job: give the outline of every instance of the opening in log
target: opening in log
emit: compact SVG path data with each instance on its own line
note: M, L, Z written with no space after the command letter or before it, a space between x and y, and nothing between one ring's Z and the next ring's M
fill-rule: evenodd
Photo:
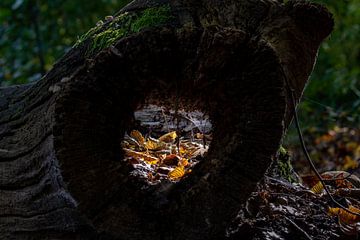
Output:
M198 111L188 112L181 109L170 110L156 105L148 105L134 112L134 123L127 129L131 129L125 134L121 144L125 156L125 160L133 169L130 175L143 179L146 184L158 184L171 181L176 182L186 177L191 173L194 166L205 157L206 152L208 151L211 139L211 124L207 116Z
M139 1L131 3L116 16L85 34L68 54L63 57L41 81L33 85L1 89L0 116L0 170L0 231L5 238L18 239L30 238L83 239L101 238L110 239L223 239L227 226L263 175L276 154L283 135L292 117L292 111L285 79L295 91L298 102L314 63L319 44L330 33L333 24L330 14L321 6L301 1L290 1L286 4L276 0L252 1ZM200 111L208 115L213 129L211 145L204 159L194 166L191 173L181 181L169 181L163 184L145 185L141 178L130 178L132 169L124 160L124 152L119 146L133 120L134 112L147 102L159 103L174 108L178 102L188 111ZM312 24L308 19L315 19L317 24Z

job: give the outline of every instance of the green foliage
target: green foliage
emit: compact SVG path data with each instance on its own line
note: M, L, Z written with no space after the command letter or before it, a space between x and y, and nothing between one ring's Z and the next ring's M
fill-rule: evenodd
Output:
M330 127L335 124L339 124L339 120L345 123L344 118L346 118L348 124L356 124L360 119L360 40L360 1L356 0L348 0L344 1L332 0L315 0L327 6L334 15L335 24L335 28L329 39L322 44L319 53L318 61L311 78L311 80L305 92L305 96L304 101L301 107L302 111L302 121L308 126L317 124ZM320 112L324 114L317 114ZM318 104L319 101L322 105Z
M131 1L127 0L99 0L95 1L79 0L75 1L53 0L0 0L0 85L5 85L16 84L39 80L42 75L51 68L55 61L70 49L78 35L92 27L104 16L113 14Z

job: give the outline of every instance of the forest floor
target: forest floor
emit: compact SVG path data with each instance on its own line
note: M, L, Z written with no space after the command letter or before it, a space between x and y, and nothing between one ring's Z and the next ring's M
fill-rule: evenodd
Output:
M320 240L339 239L358 239L360 217L350 214L335 204L325 192L321 184L311 169L298 140L293 139L292 144L287 145L288 150L287 155L292 171L287 173L280 169L281 158L268 172L264 179L258 186L239 213L233 224L227 231L231 239L254 239L316 239ZM314 128L308 129L304 134L307 147L311 158L324 179L328 179L326 183L334 199L354 212L359 213L360 201L360 184L359 173L360 147L360 133L359 129L336 126L329 130L322 130Z
M278 161L274 163L258 186L227 230L227 238L231 240L250 239L283 240L290 239L315 239L319 240L346 239L358 239L360 217L349 213L334 204L325 192L321 184L311 171L309 165L301 151L298 143L289 147L289 152L281 147ZM129 162L134 166L133 174L144 178L151 184L155 184L160 181L180 181L202 157L208 148L211 140L212 127L207 116L200 112L170 111L157 106L151 105L135 113L134 123L122 144ZM337 127L326 132L313 130L305 133L306 141L309 145L309 151L312 158L327 181L327 185L336 201L349 208L352 212L360 213L360 182L357 176L358 162L360 155L360 130Z

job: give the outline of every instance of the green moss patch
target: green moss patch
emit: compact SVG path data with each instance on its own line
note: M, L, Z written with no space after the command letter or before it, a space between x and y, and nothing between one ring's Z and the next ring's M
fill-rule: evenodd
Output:
M136 33L146 28L153 27L165 24L170 22L173 18L170 7L167 5L164 6L156 7L146 9L138 13L125 13L118 16L107 26L99 24L80 37L74 46L77 47L81 44L87 40L91 38L91 41L88 47L87 55L93 54L112 45L115 42L124 37L132 33ZM100 28L106 28L103 30Z
M281 177L289 181L290 182L297 182L297 181L293 174L293 168L291 164L291 158L289 154L285 148L281 146L279 150L279 155L277 163L279 173Z
M114 29L109 29L107 30L95 35L93 38L92 46L91 47L90 52L94 52L94 51L103 49L108 47L118 39L119 39L125 35L126 33L125 29L118 29L112 30Z
M150 8L143 11L140 15L131 25L131 31L134 32L138 32L145 28L151 27L159 25L164 24L170 21L172 18L170 11L170 7L167 5L162 7L154 8Z
M79 37L78 38L76 42L73 47L77 47L85 41L92 35L97 31L99 30L99 26L98 26L91 28L89 31Z

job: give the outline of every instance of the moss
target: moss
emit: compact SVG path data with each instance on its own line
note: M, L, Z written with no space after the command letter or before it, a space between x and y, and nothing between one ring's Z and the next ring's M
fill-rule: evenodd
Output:
M93 54L101 50L110 46L121 38L133 33L139 32L145 28L152 27L168 23L172 18L170 7L167 5L164 6L156 7L146 9L138 13L125 13L118 16L109 24L107 25L104 31L98 31L105 26L98 23L98 26L91 29L86 33L79 38L74 47L76 47L91 37L92 40L89 44L86 54L87 55Z
M108 30L101 32L100 33L93 36L93 39L91 47L89 51L91 52L91 53L108 47L117 40L124 36L126 33L125 29L118 29L112 30L114 29L108 29Z
M145 28L154 26L164 24L170 21L172 18L170 7L167 5L159 7L151 8L150 8L143 11L142 12L138 18L132 23L131 27L131 31L134 32L138 32Z
M294 177L294 172L293 168L291 164L291 157L287 150L284 147L280 146L279 153L279 155L277 163L279 173L281 177L293 183L293 182L297 182L295 175Z
M79 37L78 38L76 42L73 47L77 47L85 41L98 30L99 30L99 26L96 26L92 28L87 32Z

